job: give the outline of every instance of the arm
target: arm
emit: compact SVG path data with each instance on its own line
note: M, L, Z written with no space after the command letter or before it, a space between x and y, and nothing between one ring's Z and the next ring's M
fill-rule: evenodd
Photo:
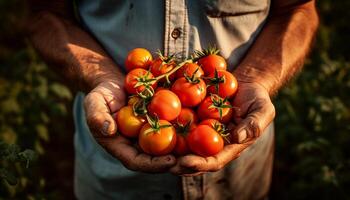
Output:
M318 18L314 1L299 5L284 5L282 1L273 1L272 9L270 18L264 29L261 33L248 53L234 73L240 82L254 82L258 83L266 89L271 96L276 93L280 87L298 72L302 66L306 56L309 51L310 47L318 26Z
M239 144L227 145L221 152L214 156L206 158L193 155L185 156L178 160L178 164L171 169L174 174L191 175L196 175L208 171L216 171L222 168L229 162L238 157L240 153L246 148L251 145L254 141L272 121L275 116L275 110L270 98L270 96L276 93L278 89L299 71L308 52L317 29L318 23L318 18L315 7L315 2L311 1L306 3L289 5L282 0L275 0L272 6L271 14L264 28L247 54L236 70L233 72L239 81L239 88L233 102L234 108L234 121L237 125L232 132L232 140Z
M162 171L175 163L175 159L171 156L167 156L152 158L144 154L140 154L132 145L130 141L121 136L113 137L116 133L117 127L112 115L118 111L125 103L125 95L123 87L124 79L124 75L121 71L98 43L75 23L71 10L69 1L56 1L32 0L30 4L32 7L32 12L28 23L29 25L30 38L33 45L45 60L69 82L78 89L88 93L84 102L87 122L92 133L99 144L115 157L122 161L123 164L130 169L148 172L155 172Z

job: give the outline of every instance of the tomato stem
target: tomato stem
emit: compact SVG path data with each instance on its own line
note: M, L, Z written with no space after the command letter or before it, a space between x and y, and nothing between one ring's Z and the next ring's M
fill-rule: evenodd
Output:
M189 60L186 60L178 64L178 65L168 72L161 75L155 78L155 80L152 80L155 82L152 82L152 84L157 81L158 81L163 78L165 77L168 81L169 80L169 76L176 72L176 71L182 67L186 64L188 63L192 63L194 61L191 59L187 59Z

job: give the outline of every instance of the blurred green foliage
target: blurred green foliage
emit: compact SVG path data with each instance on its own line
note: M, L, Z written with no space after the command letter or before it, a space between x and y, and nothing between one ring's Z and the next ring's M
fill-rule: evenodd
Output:
M27 8L23 0L9 1L1 0L0 3L0 46L0 199L35 199L48 198L52 199L53 190L50 190L48 181L56 175L54 174L49 178L45 172L50 168L54 167L57 163L48 163L47 150L49 145L53 143L58 137L52 135L60 132L60 134L66 133L64 125L64 121L69 114L67 105L70 105L73 96L66 86L57 81L57 78L39 58L29 43L22 25L27 15ZM39 161L28 163L35 155L39 155ZM70 126L67 130L71 130L69 134L73 135L73 130ZM73 159L73 154L67 156L67 159ZM51 130L54 123L55 130ZM68 145L73 143L67 141ZM27 149L33 149L35 152Z
M276 126L276 153L274 177L272 192L272 199L350 199L350 152L350 56L349 52L350 36L350 27L348 21L350 17L350 1L337 2L328 0L318 1L319 11L321 22L314 49L299 77L281 91L275 101L277 111Z
M350 185L350 66L349 62L350 26L348 25L350 2L332 2L328 0L319 0L318 5L321 19L321 23L314 49L301 74L279 93L275 103L277 109L276 128L276 154L274 174L271 195L271 199L350 199L350 193L347 189ZM0 199L59 199L72 197L64 188L71 188L72 175L64 171L73 171L72 130L70 109L72 97L71 92L59 81L55 75L38 57L26 39L26 34L22 27L21 23L27 14L24 2L19 0L10 1L0 0L0 59L0 177L7 173L1 170L5 169L13 174L8 182L0 179ZM39 155L37 161L30 163L27 170L27 160L33 156L33 152L23 149L32 149ZM16 186L11 186L9 182L13 183L17 182Z

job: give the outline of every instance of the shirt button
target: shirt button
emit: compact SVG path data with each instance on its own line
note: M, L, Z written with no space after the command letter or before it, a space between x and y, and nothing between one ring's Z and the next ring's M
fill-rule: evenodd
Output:
M181 34L181 29L180 28L176 28L172 31L171 36L174 40L175 39L179 38Z

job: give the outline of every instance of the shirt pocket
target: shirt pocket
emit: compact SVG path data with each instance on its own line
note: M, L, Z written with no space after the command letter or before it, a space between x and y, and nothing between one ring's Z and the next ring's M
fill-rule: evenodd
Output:
M206 0L206 13L208 17L216 18L227 17L239 16L257 13L264 12L268 10L270 4L270 0Z

